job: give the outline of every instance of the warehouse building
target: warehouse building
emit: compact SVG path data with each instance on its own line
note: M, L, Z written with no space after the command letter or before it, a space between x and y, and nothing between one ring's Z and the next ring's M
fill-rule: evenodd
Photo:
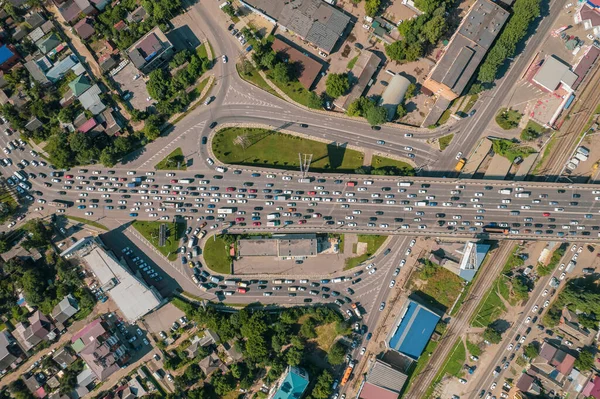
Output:
M418 359L429 341L434 332L440 316L431 310L416 302L409 299L404 305L400 313L396 328L391 330L388 338L385 342L388 347L414 360Z
M316 234L287 234L277 235L275 234L269 237L254 237L239 240L238 245L238 256L242 257L249 256L264 256L275 257L283 259L296 259L316 256L318 252L318 238Z
M320 50L328 54L332 52L337 42L343 34L351 18L335 7L321 0L293 0L289 1L273 0L240 0L241 5L262 16L273 24L277 24L284 30L288 30L299 36Z

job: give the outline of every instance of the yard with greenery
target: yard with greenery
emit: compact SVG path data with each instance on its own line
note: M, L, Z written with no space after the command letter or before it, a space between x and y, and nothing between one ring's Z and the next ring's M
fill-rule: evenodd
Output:
M509 130L513 129L517 127L523 115L519 112L511 109L502 108L504 109L500 109L495 119L498 126L505 130Z
M178 147L157 164L155 166L155 170L186 170L187 168L184 156L181 148Z
M212 236L206 240L203 252L203 256L206 262L206 266L213 271L222 274L231 274L231 257L229 253L230 246L235 240L235 236L223 235L219 235L217 236Z
M373 235L362 235L358 234L358 243L367 243L367 249L365 253L361 255L351 258L347 258L345 262L345 266L344 270L348 270L353 268L365 261L370 257L381 247L388 237L387 236ZM356 248L353 248L353 253L357 253Z
M267 166L282 169L297 170L299 166L298 153L307 153L314 154L310 169L316 172L352 172L363 164L363 153L339 146L310 140L287 134L259 128L234 128L221 129L214 137L212 143L214 154L222 163L253 166Z
M4 190L0 190L0 223L4 223L10 216L14 214L18 207L17 203L13 197L8 191Z
M280 96L275 90L271 88L259 73L258 69L254 67L250 61L245 60L240 64L236 64L236 68L241 78L250 83L280 98Z
M439 139L439 147L441 151L444 151L450 144L454 136L454 134L450 134L445 136L444 136Z
M536 151L532 148L527 146L523 146L506 139L495 139L492 143L492 147L495 153L508 159L512 162L514 162L515 158L520 157L525 158Z
M460 277L448 270L440 266L435 265L430 261L422 258L421 262L423 265L418 276L420 280L426 282L419 290L419 294L424 297L423 299L438 307L444 307L445 310L450 308L460 293L464 285L463 281Z
M529 120L525 128L520 135L521 140L526 141L531 141L536 139L542 135L546 130L543 126L531 120Z
M475 327L486 327L493 322L504 313L508 310L499 294L503 288L501 287L506 285L505 277L501 276L495 281L493 286L485 298L480 304L477 311L471 321L471 325Z
M471 355L479 357L481 355L482 351L480 347L476 344L472 342L467 339L466 342L466 346L469 353Z
M347 69L350 70L353 68L357 61L359 57L359 55L357 55L349 61L347 65Z
M409 164L405 162L398 160L387 158L377 155L372 155L371 166L374 170L381 169L395 169L399 171L398 175L414 175L414 168Z
M152 221L141 221L135 220L132 225L140 234L154 246L157 250L171 261L176 260L179 246L179 242L185 231L185 223L179 223ZM165 246L161 247L159 245L159 229L161 224L167 224L167 234L165 244Z

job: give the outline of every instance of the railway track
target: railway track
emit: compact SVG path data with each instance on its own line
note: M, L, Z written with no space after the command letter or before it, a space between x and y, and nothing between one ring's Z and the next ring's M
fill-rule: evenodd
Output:
M573 151L575 145L579 139L582 132L594 112L596 107L600 102L600 88L591 83L600 80L600 63L597 63L592 74L582 83L587 85L577 103L583 104L578 111L570 115L570 119L566 121L557 136L553 151L550 155L544 167L538 174L546 176L546 180L555 179L562 171Z
M437 374L442 367L454 345L456 338L461 336L468 328L473 315L477 310L481 301L489 290L505 264L513 249L514 243L507 241L502 241L494 256L489 258L485 266L485 270L479 270L480 277L475 282L472 290L455 317L450 322L448 329L435 350L430 357L430 361L425 368L416 378L411 384L410 388L404 395L405 398L417 398L426 399L425 395L430 386L432 385Z

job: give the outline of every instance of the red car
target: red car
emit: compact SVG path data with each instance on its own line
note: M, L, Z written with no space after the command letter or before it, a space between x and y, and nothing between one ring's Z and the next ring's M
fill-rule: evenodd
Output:
M227 192L231 192L235 191L235 187L227 187L226 190Z
M316 191L308 191L307 194L310 195L316 195L317 194Z
M74 178L73 177L73 175L66 175L65 178L70 179Z
M120 180L119 181L123 182L128 180L127 179L127 178L122 177L118 179Z
M257 193L257 190L255 189L249 189L248 192L251 193Z
M253 222L253 226L261 226L261 222Z
M315 213L311 216L314 218L321 218L322 216L323 215L319 213Z
M172 179L171 181L170 179L170 183L176 183L179 181L176 179Z
M246 218L240 217L239 217L234 220L237 222L243 222L245 219Z
M545 217L549 217L550 215L550 213L548 212L544 212L543 215Z
M300 224L305 224L308 222L304 219L302 219L297 222Z

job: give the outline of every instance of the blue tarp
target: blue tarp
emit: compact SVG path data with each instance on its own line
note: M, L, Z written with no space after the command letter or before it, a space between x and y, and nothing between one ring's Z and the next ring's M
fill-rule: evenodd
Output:
M0 65L4 64L5 62L15 55L15 54L11 49L6 46L8 45L4 45L0 47Z

